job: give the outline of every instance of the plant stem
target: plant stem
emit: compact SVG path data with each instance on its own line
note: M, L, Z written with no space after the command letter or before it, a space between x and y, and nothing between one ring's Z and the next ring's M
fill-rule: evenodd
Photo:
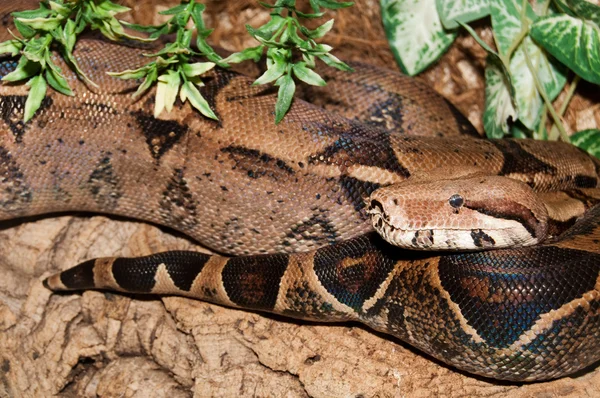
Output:
M547 119L548 110L546 105L544 103L543 111L537 132L535 133L534 138L540 140L540 139L544 139L543 134L544 129Z
M531 60L528 53L527 46L523 46L523 49L525 60L534 80L534 82L538 91L542 97L545 103L547 108L551 115L563 141L570 142L568 135L561 122L560 117L556 112L552 105L552 104L547 95L543 86L540 82Z
M564 100L559 109L558 113L561 118L564 114L574 94L576 88L580 79L579 75L575 75L567 92ZM557 134L557 125L553 125L551 130L549 136L554 138Z

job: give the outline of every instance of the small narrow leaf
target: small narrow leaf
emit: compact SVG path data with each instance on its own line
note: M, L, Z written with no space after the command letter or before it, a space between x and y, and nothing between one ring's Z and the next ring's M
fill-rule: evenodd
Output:
M228 63L239 63L249 59L253 60L254 62L258 62L262 55L263 51L265 47L264 45L260 45L256 47L247 48L240 52L234 53L229 56L222 61Z
M169 70L167 73L158 77L154 114L156 119L165 108L169 113L172 109L178 92L180 82L180 78L177 72Z
M33 116L38 109L39 109L44 98L47 90L47 86L46 82L42 76L38 75L29 80L28 84L30 88L27 100L26 99L24 114L24 122L28 122Z
M326 82L322 79L320 75L308 68L304 62L301 62L294 65L292 69L296 77L302 81L310 85L319 86L325 86Z
M201 75L214 68L215 63L211 62L197 62L199 63L188 64L184 64L182 67L183 73L188 77L200 76Z
M191 82L187 81L183 83L181 90L185 94L181 94L181 97L184 97L189 100L193 107L199 111L205 116L214 120L218 120L217 116L213 112L208 103L202 96L196 87Z
M0 54L9 53L13 56L17 55L19 53L23 46L21 42L17 40L10 40L0 43Z
M147 91L151 86L157 78L157 69L153 66L148 72L145 79L144 80L132 97L135 99L137 98Z
M55 29L60 25L63 18L61 17L55 17L51 18L38 18L30 19L18 18L17 20L21 23L26 25L32 28L45 31L49 31Z
M6 75L2 79L2 81L7 82L14 82L22 80L30 77L38 73L40 69L40 64L29 61L26 57L21 57L17 66L12 72Z
M274 81L281 77L285 72L287 64L283 62L274 62L267 70L264 74L259 77L252 85L256 85L265 84Z
M144 77L147 73L151 66L147 65L140 68L133 70L126 70L119 72L107 72L108 75L122 79L138 79Z
M332 19L315 29L311 31L309 30L307 33L307 37L314 39L322 38L326 34L332 29L334 22L334 20Z
M45 76L48 84L57 91L65 95L73 96L74 94L69 85L67 81L62 74L53 68L47 68L46 71Z
M331 67L334 67L340 70L348 72L352 72L355 71L351 67L340 60L336 57L330 54L326 54L324 55L320 55L317 57L327 65Z
M278 79L276 85L280 86L279 87L277 101L275 107L275 123L278 124L283 118L288 111L291 105L295 91L295 84L293 79L288 73Z

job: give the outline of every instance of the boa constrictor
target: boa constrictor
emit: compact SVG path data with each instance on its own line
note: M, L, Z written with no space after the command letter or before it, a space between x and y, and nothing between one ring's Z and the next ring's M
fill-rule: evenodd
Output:
M394 249L375 234L365 212L364 199L378 188L442 169L448 177L469 167L524 181L539 192L560 191L553 200L567 205L555 214L559 227L569 225L596 201L590 193L598 186L599 162L568 144L510 140L492 141L464 136L471 128L451 106L418 83L388 71L360 65L352 76L329 70L329 87L306 92L304 96L340 112L336 114L298 99L283 122L274 126L272 112L275 98L271 88L251 86L252 79L220 69L209 74L201 91L219 118L218 123L201 117L186 104L157 119L152 116L153 92L134 103L129 97L136 83L114 80L104 72L132 69L145 62L139 51L88 38L79 43L76 52L81 68L101 87L92 92L72 75L67 76L77 95L71 98L50 92L32 121L22 123L26 89L18 85L0 86L0 219L77 210L122 215L169 226L224 254L241 256L232 258L189 252L169 252L142 258L91 260L44 281L53 290L99 288L158 294L177 294L232 306L320 321L358 321L407 342L455 367L489 377L513 380L540 380L568 374L598 361L600 280L600 209L595 207L559 238L535 247L448 255ZM0 64L0 77L14 69L15 59L4 58ZM510 206L495 210L496 217L517 217ZM411 129L424 136L406 136Z

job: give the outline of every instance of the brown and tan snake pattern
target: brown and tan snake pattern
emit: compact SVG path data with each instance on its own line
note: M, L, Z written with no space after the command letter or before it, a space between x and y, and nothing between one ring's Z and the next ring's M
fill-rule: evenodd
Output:
M157 119L152 116L153 92L134 103L129 96L136 84L112 79L103 72L132 69L144 62L141 51L87 38L78 44L76 54L83 69L101 86L93 92L71 75L69 79L76 92L75 98L49 93L36 117L25 125L21 120L27 91L21 84L0 86L0 218L7 219L45 213L85 211L122 215L169 226L232 258L189 252L169 252L143 258L91 260L45 281L51 289L111 288L119 291L183 295L230 306L279 313L291 317L321 321L357 321L397 337L451 365L484 376L513 380L549 379L572 373L597 361L600 342L600 208L593 207L575 224L576 218L596 203L599 162L568 144L514 140L491 141L465 136L470 126L447 103L420 84L391 72L358 64L355 75L329 71L327 91L311 90L304 95L316 102L327 100L326 110L298 99L282 123L273 125L273 89L251 86L252 79L219 69L207 77L202 93L220 118L217 123L201 117L186 104ZM374 233L365 211L365 199L378 188L414 178L439 175L441 169L446 178L460 177L469 169L520 180L545 196L552 221L550 236L570 227L567 231L541 245L527 248L443 255L406 251L390 246ZM516 206L494 205L477 209L500 219L518 219L526 225L529 216ZM473 240L484 247L491 242L484 232L473 231ZM2 77L15 66L15 60L5 57L0 64Z

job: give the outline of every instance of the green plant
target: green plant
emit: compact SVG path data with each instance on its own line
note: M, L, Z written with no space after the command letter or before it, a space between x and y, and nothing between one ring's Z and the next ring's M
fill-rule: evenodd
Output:
M22 54L15 70L3 77L2 81L11 82L27 80L30 90L25 106L24 120L28 121L38 109L46 93L48 85L66 95L74 95L60 68L52 59L52 47L56 47L65 60L88 84L95 85L80 69L73 54L76 36L87 27L99 30L107 37L115 41L121 37L134 38L126 34L114 15L130 10L107 0L68 1L60 0L41 1L38 9L12 13L15 25L22 38L13 35L14 39L0 43L0 53L9 53L14 56Z
M600 84L600 7L582 0L533 0L531 4L525 0L429 0L414 2L407 0L382 0L383 22L398 63L407 74L413 75L422 71L443 54L456 37L456 28L462 25L472 34L488 53L486 71L486 105L484 113L484 125L488 138L498 138L507 135L522 137L528 136L540 139L569 139L560 120L580 78L595 84ZM486 16L490 16L496 51L487 45L466 23ZM567 80L568 69L576 74L560 109L554 109L552 102L562 90ZM585 131L585 140L572 140L589 143L594 136L600 143L600 130ZM549 114L555 126L547 132L545 126ZM409 39L411 46L403 44L416 30L420 36ZM597 147L595 155L600 155Z
M290 108L296 86L294 81L294 77L310 85L322 86L327 83L313 70L317 58L328 65L344 71L352 71L350 67L331 54L332 47L325 44L318 44L316 40L322 38L332 27L335 20L330 20L313 30L308 29L300 23L299 18L305 18L309 19L322 17L324 13L321 9L337 9L352 6L352 2L338 2L334 0L309 0L313 13L304 13L296 8L296 0L276 0L275 4L271 5L260 2L264 6L272 9L270 21L256 29L248 25L246 27L250 35L260 42L258 46L245 49L226 58L224 62L235 63L250 59L258 62L266 49L267 71L256 80L254 84L266 84L274 81L279 88L278 93L278 98L275 109L275 120L278 124ZM296 60L295 55L301 56L301 60Z
M100 30L104 36L112 40L118 40L124 37L137 40L152 41L166 34L175 34L175 41L167 44L158 52L145 55L156 59L138 69L108 73L120 79L144 79L133 96L137 98L148 90L157 81L157 88L154 114L157 118L163 110L171 111L178 94L182 102L189 100L192 106L209 118L218 119L198 89L202 84L200 76L217 65L227 67L227 62L240 62L247 59L259 60L266 48L268 70L254 84L265 84L273 81L280 87L275 112L277 123L281 120L290 107L295 89L293 76L309 84L324 85L324 80L313 70L316 57L329 65L344 70L352 69L329 53L332 48L325 44L317 44L315 40L323 37L333 27L333 19L312 31L301 25L298 18L318 18L324 15L320 8L333 9L348 7L353 3L331 0L309 0L313 13L303 13L296 9L296 0L277 0L274 5L261 3L264 7L272 8L271 21L256 30L247 25L248 32L261 43L258 47L250 48L231 56L224 60L208 45L207 40L212 31L205 26L201 16L206 7L195 0L182 0L179 5L159 13L173 16L166 22L157 26L144 26L117 20L114 15L130 10L106 0L40 0L40 9L13 13L15 24L22 38L18 37L0 44L0 53L22 54L17 68L1 80L11 82L28 79L30 89L25 108L24 121L29 121L40 106L49 85L56 90L66 95L74 95L60 68L52 61L52 50L57 49L72 68L90 85L96 86L79 68L73 55L76 38L87 27ZM127 35L122 26L147 34L145 38ZM205 56L210 62L189 63L194 56ZM193 32L197 31L196 50L191 47ZM302 61L297 62L292 59L297 53L302 55ZM191 19L193 28L187 28Z
M213 68L217 64L221 66L227 66L221 60L220 56L207 44L206 39L213 32L205 27L202 17L205 6L193 0L158 13L162 15L173 15L168 21L158 26L144 26L136 24L131 24L121 21L126 26L135 30L148 34L150 39L156 39L165 34L176 34L175 42L166 44L163 49L153 54L145 54L149 57L156 57L156 60L149 63L139 69L108 73L122 79L145 79L133 96L136 98L148 90L154 82L158 81L154 113L157 118L163 110L171 111L178 94L181 102L190 101L191 105L205 116L216 120L217 117L199 91L196 86L202 86L201 75ZM191 46L194 29L187 28L190 19L197 33L196 43L198 51L193 50ZM193 56L203 56L213 62L204 62L190 63Z

